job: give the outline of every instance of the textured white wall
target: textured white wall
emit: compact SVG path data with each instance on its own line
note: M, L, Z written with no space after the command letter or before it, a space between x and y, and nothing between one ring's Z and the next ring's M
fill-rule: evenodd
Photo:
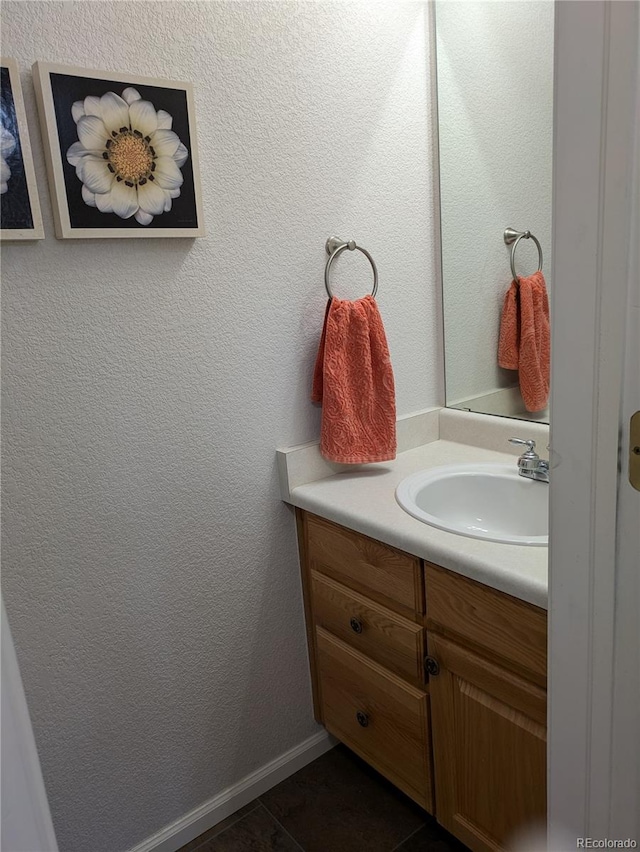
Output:
M320 413L309 401L311 374L324 311L324 241L331 232L356 239L374 255L380 270L379 300L395 366L399 414L443 402L442 350L435 265L426 4L418 3L238 3L4 2L2 52L20 61L48 238L39 245L3 246L4 396L4 462L3 593L11 622L61 851L108 852L125 849L314 733L292 512L279 501L274 447L318 438ZM199 241L55 241L29 70L35 59L195 81L207 238ZM339 259L335 286L340 295L359 295L370 285L366 263L359 255ZM346 286L346 268L353 272L353 292Z
M497 367L497 342L503 297L511 282L509 251L502 240L505 227L532 231L542 244L548 286L551 253L552 112L553 108L553 2L485 2L450 2L437 2L438 109L439 121L447 401L451 403L485 394L518 381L515 373ZM517 269L526 275L537 269L538 252L531 241L521 241L517 250Z

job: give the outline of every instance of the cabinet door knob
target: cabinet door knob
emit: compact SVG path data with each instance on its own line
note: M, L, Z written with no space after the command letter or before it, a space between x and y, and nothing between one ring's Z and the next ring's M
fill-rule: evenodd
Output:
M358 724L362 727L367 727L369 723L369 718L367 714L360 711L356 712L356 717Z
M425 656L425 666L427 673L431 676L435 676L439 674L440 670L439 664L436 659L430 656Z
M350 618L350 626L353 631L358 634L361 634L363 630L363 625L361 621L355 617Z

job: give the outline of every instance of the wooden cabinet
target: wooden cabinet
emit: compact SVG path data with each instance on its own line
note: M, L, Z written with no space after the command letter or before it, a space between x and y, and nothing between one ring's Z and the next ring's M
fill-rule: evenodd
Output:
M297 519L316 718L333 734L431 813L434 809L433 796L429 692L424 673L425 638L423 565L420 559L300 510Z
M435 782L438 821L471 849L486 852L511 848L510 842L517 834L544 819L546 808L546 695L543 689L534 685L437 634L430 633L428 639L430 653L439 664L439 673L431 679L431 696Z
M546 817L546 612L514 598L313 515L296 510L316 717L335 735L432 814L474 852L509 852L514 836ZM425 675L425 660L432 674Z
M482 852L509 849L518 833L535 827L544 829L546 802L546 612L493 589L427 563L426 567L428 651L440 671L430 679L437 813L439 822L472 849Z

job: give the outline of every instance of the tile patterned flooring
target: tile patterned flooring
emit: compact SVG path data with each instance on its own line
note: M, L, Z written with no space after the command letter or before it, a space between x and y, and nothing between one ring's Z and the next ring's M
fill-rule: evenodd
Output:
M342 745L333 749L182 848L179 852L469 852L466 848L437 824L433 818Z

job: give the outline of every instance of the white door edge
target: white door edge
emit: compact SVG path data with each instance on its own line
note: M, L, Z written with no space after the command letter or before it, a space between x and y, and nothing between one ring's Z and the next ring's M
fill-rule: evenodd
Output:
M1 761L2 783L2 809L1 848L7 852L57 852L58 848L52 822L46 793L17 661L3 601L1 608L1 678L2 692L1 696L2 712L1 719L2 737Z
M612 759L615 625L618 474L618 461L625 317L627 307L634 117L637 106L638 3L596 2L556 3L552 312L552 480L550 492L548 812L550 850L577 849L577 838L615 839L616 825L612 823L612 791L619 783Z

